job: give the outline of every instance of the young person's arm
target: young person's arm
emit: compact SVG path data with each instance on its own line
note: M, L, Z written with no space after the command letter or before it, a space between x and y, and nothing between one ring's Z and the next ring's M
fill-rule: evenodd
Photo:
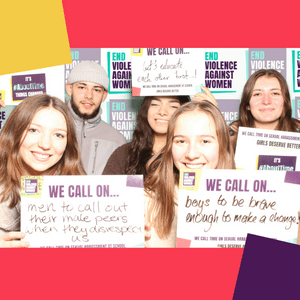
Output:
M0 248L28 248L30 244L28 243L30 242L22 241L17 241L14 239L20 239L20 240L24 238L26 234L21 232L8 232L0 237Z
M218 104L216 100L212 94L209 89L204 86L201 86L201 89L205 92L203 93L199 93L195 94L193 98L192 97L192 101L198 101L207 100L214 104L216 106L218 106Z

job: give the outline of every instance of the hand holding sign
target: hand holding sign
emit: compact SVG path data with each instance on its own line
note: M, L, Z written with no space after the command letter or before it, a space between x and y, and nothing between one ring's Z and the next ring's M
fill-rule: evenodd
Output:
M0 239L0 248L28 248L30 244L28 243L30 242L22 241L15 241L15 239L22 239L24 238L26 234L22 232L11 232L4 234Z
M64 247L68 248L83 247L99 247L104 248L127 247L144 247L145 238L144 229L144 220L143 216L144 206L140 200L143 196L143 180L141 175L124 176L120 175L113 176L66 176L22 177L21 228L27 235L32 247Z
M226 170L189 170L181 170L180 181L178 212L177 247L202 247L239 248L244 246L247 233L256 234L289 242L296 243L298 227L298 218L299 202L297 198L300 189L299 172L278 172L275 177L273 171L248 171Z
M300 145L300 137L298 132L286 132L278 130L263 129L257 128L239 127L235 158L236 166L238 169L251 170L262 170L285 171L299 171L300 169L299 153Z
M145 228L144 226L145 232L145 247L147 248L149 247L147 243L147 241L149 241L151 237L151 227L150 223L145 220Z

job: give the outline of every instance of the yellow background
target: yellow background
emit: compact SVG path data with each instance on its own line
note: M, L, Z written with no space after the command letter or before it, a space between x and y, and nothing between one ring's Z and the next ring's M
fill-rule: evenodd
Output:
M63 9L61 0L26 0L8 1L2 0L0 6L1 15L0 22L1 41L0 54L0 75L65 64L72 62Z

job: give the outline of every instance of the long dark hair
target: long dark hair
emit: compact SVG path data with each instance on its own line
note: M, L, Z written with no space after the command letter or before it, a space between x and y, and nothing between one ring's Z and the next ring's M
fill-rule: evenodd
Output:
M153 154L154 137L154 133L148 122L148 111L150 104L153 99L153 96L146 96L141 104L141 108L137 117L137 124L134 132L132 141L129 145L128 152L128 158L125 171L126 174L143 174L146 178L146 164ZM181 105L185 103L190 101L190 96L178 96Z
M20 200L20 196L21 176L25 174L25 170L23 162L19 152L23 139L24 134L28 129L36 113L43 108L52 107L62 113L66 121L67 131L67 143L65 151L62 157L49 171L55 175L82 175L86 174L82 165L80 152L77 141L75 127L72 116L67 106L59 99L45 94L28 97L22 101L12 112L0 133L0 184L2 190L0 194L2 203L10 199L10 208L15 207Z
M242 95L241 102L239 108L239 119L230 124L231 133L233 137L232 140L235 149L238 130L239 126L248 127L254 127L254 123L255 121L249 108L249 104L251 99L254 87L256 82L259 77L275 78L279 81L284 101L284 104L282 112L275 130L294 132L299 131L300 121L296 119L292 118L292 113L291 100L289 91L287 83L285 79L281 73L273 69L261 69L252 74L247 81L244 87Z

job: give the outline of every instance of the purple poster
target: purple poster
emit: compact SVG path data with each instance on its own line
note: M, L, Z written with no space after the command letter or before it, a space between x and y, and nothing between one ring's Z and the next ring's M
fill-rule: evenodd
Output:
M225 120L228 125L234 121L238 119L238 113L240 102L238 99L224 100L219 100L218 98L218 108L221 112L222 113Z
M258 157L258 161L257 170L264 170L285 171L295 171L296 169L296 161L297 157L295 156L285 156L265 155L259 155Z
M25 187L24 187L26 195L27 194L32 194L37 193L37 180L35 179L26 179L25 182Z
M26 98L30 96L47 93L46 92L46 78L45 73L41 73L43 74L38 74L18 75L14 75L11 77L12 89L12 95L13 101L21 101Z
M195 172L184 172L183 175L183 186L194 186L195 184L195 176L196 176Z
M97 62L97 63L101 64L100 53L101 48L71 48L72 63L70 64L66 64L65 67L65 83L66 81L68 76L73 67L82 61L88 60Z
M274 69L281 73L286 79L286 49L284 48L250 48L249 51L249 76L255 72L260 69Z

